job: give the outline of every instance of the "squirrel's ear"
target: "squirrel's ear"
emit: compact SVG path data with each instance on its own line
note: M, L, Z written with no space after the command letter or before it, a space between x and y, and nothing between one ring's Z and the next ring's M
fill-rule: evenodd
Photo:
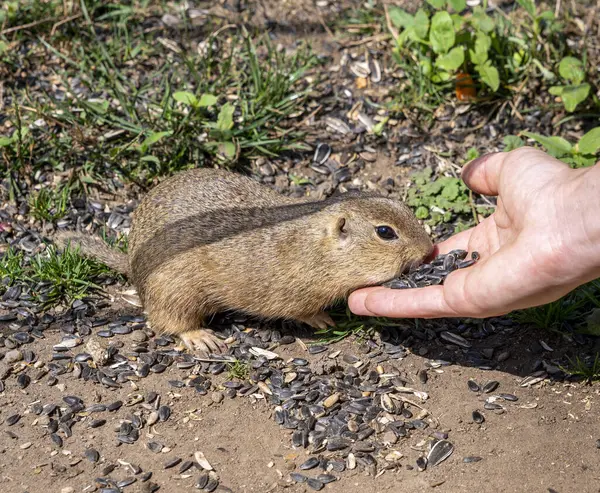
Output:
M341 240L347 239L348 231L348 227L347 218L343 216L340 216L335 219L335 223L333 232L334 236Z

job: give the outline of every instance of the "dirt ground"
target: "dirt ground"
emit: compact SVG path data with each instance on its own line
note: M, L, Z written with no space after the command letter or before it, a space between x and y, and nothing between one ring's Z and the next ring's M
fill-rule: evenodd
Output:
M6 390L0 394L0 474L3 492L14 493L53 491L92 491L95 478L104 476L108 465L118 465L109 477L118 480L133 476L124 463L136 463L144 472L153 471L151 480L160 486L160 491L175 492L192 490L198 471L178 474L178 466L166 470L163 464L176 457L192 461L196 452L202 452L218 474L222 485L235 492L309 492L311 488L288 482L288 473L295 470L306 458L304 451L291 448L290 434L274 423L272 408L264 400L251 397L226 397L219 404L213 401L211 394L200 396L191 388L173 389L168 381L186 378L187 372L172 365L164 372L114 390L67 375L59 377L59 385L47 386L47 376L21 390L13 377L6 381ZM451 457L436 467L420 472L414 467L422 437L414 436L391 447L402 452L401 467L394 471L387 471L375 478L353 470L337 474L339 480L326 486L325 491L350 493L436 490L443 492L592 492L600 490L597 440L599 435L598 387L576 383L539 384L524 388L519 384L538 355L529 350L542 338L550 347L561 342L545 333L529 332L517 335L504 349L512 355L502 364L503 371L484 371L456 364L429 371L429 380L423 385L417 378L418 371L426 367L427 358L412 354L394 364L415 381L413 386L428 393L429 397L423 405L430 413L431 429L448 433L455 449ZM171 419L144 429L136 444L117 446L115 430L131 411L126 405L115 412L100 412L95 417L106 419L106 425L92 429L88 424L91 416L73 427L73 437L64 440L62 449L55 447L29 406L36 402L61 404L65 395L81 396L85 405L126 401L134 394L156 392L172 410ZM516 395L519 401L507 403L504 414L483 410L483 397L468 390L467 379L473 379L481 384L493 379L500 383L497 391ZM41 361L50 359L53 345L60 341L58 331L48 330L45 338L30 345ZM280 351L282 358L301 357L314 361L318 356L310 356L297 342ZM330 349L352 354L356 349L354 342L346 341L335 345ZM90 446L99 451L101 458L95 465L82 457ZM153 453L146 448L149 441L157 441L169 448L168 452ZM471 412L476 409L483 411L486 421L480 425L473 423ZM144 492L144 484L139 481L123 490ZM17 412L23 417L10 427L6 419ZM445 347L429 347L428 356L432 359ZM119 336L126 348L132 344L131 335ZM224 374L213 380L215 391L226 378ZM464 457L481 457L479 462L464 463ZM2 360L0 368L3 373L8 365Z

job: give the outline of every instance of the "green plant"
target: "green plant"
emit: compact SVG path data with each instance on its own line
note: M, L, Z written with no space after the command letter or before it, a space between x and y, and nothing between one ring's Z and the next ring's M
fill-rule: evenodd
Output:
M413 15L398 7L388 7L389 27L397 42L391 54L405 73L408 82L402 86L399 96L405 105L431 109L445 100L451 88L456 87L456 96L461 100L507 98L528 80L535 78L547 82L555 82L556 76L551 69L560 59L559 72L568 83L562 86L553 86L551 92L562 97L567 109L571 111L586 98L591 86L584 82L585 74L582 63L569 55L562 31L563 26L551 10L540 10L532 0L519 0L520 7L510 16L496 10L488 14L486 2L469 10L463 0L429 0Z
M31 214L37 219L45 221L50 221L58 219L62 217L66 214L70 197L70 191L68 187L63 187L59 190L53 190L46 188L42 188L36 193L30 195L29 199L29 203L31 210Z
M567 374L583 378L584 382L589 383L600 380L600 354L596 353L593 359L590 357L583 359L578 356L576 356L574 360L569 357L569 367L561 367L561 370Z
M588 325L586 319L593 310L600 308L600 280L595 280L576 289L557 301L544 305L515 312L510 316L520 323L533 325L538 328L544 329L561 333L565 331L565 324L571 326L575 325L574 329L581 333L589 333L596 335Z
M79 255L78 249L65 248L63 252L59 254L53 246L49 246L46 251L32 257L30 265L24 273L24 277L33 283L41 283L45 287L40 291L34 290L34 295L43 302L50 305L63 301L70 301L81 298L93 290L98 290L102 288L92 281L101 275L111 273L108 268L92 259L86 258Z
M240 380L244 380L248 377L249 373L249 368L247 363L243 361L237 360L230 363L226 363L227 367L228 374L227 375L230 380L236 379Z
M447 223L458 218L470 222L474 219L473 214L478 213L484 215L490 214L489 208L473 205L468 189L461 179L450 176L433 177L433 169L427 167L422 171L411 174L412 186L408 189L406 203L413 208L418 219L424 220L430 225L436 225L443 222Z
M4 280L8 279L8 282L0 283L0 290L4 290L8 286L12 285L17 280L22 278L24 270L23 263L23 252L10 247L9 247L5 253L0 258L0 279Z
M559 159L576 168L594 165L597 160L597 156L600 151L600 127L595 127L582 136L578 142L574 144L559 136L545 136L531 132L522 132L522 135L532 139L539 144L551 155ZM510 136L510 149L518 147L524 144L520 138L515 136Z
M590 84L584 82L585 78L585 69L583 64L579 59L572 57L565 57L560 62L558 69L560 76L569 83L567 85L555 86L550 87L549 92L553 95L560 97L564 105L565 109L569 112L573 112L579 104L586 100L590 92L591 88Z

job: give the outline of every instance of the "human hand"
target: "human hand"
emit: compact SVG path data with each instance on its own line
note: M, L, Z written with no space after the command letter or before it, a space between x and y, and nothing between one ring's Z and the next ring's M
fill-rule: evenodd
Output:
M508 153L495 153L480 157L464 167L461 176L469 188L483 195L498 196L496 211L475 227L457 234L437 246L437 254L456 249L480 252L481 258L474 266L452 272L441 286L398 290L381 287L365 288L352 293L348 301L351 311L359 315L414 318L464 317L483 318L505 314L515 310L539 305L555 301L578 286L600 277L600 162L593 167L575 170L539 150L523 147Z

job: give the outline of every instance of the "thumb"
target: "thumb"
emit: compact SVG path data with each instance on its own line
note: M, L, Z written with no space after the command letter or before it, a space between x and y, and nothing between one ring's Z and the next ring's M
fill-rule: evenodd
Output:
M498 152L484 155L475 159L464 166L460 176L470 190L483 195L494 196L498 195L499 191L500 174L507 153Z

